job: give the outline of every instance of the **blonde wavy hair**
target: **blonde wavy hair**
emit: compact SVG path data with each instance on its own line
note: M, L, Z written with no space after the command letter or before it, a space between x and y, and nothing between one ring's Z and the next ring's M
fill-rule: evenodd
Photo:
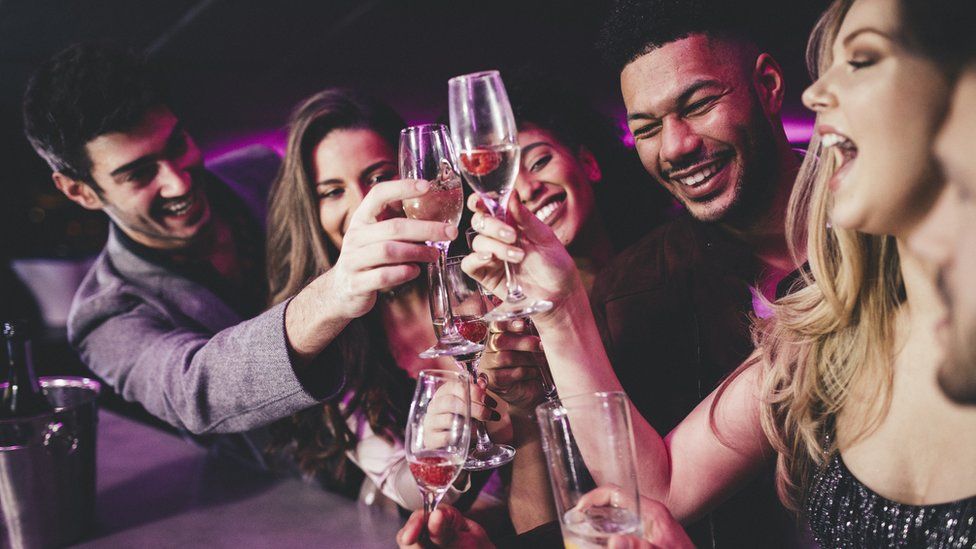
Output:
M819 137L813 136L788 207L786 231L794 258L806 252L808 264L792 293L773 304L775 314L768 320L755 323L754 338L763 370L761 420L763 429L778 454L776 472L778 494L787 507L797 512L802 509L813 474L838 451L833 431L835 418L852 403L852 388L859 379L871 379L872 384L857 383L858 387L874 387L869 415L863 418L855 440L873 431L888 409L892 393L893 329L897 311L904 300L904 289L894 237L870 235L830 226L829 214L833 202L826 184L838 168L833 154L822 154ZM808 45L807 62L814 79L832 64L831 49L843 20L854 0L836 0L826 11L814 29Z

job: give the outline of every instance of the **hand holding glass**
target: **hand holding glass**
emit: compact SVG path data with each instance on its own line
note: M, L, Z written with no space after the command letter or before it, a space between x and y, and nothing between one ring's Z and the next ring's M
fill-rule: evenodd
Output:
M399 150L400 177L426 180L431 183L430 190L423 195L402 201L404 212L409 218L430 221L438 221L458 227L463 205L463 193L460 177L457 172L453 146L446 126L437 124L408 127L401 131ZM435 319L435 325L441 320L441 329L435 329L438 337L437 343L419 355L423 358L434 358L439 356L467 354L479 351L483 348L480 344L470 342L458 334L453 322L453 316L448 303L443 317ZM438 275L430 277L429 298L447 303L446 293L448 289L443 286L443 270L450 242L427 242L439 250L437 265L432 271Z
M504 220L507 214L507 205L518 173L520 149L517 143L517 128L505 89L498 71L488 71L454 77L449 80L449 115L453 136L457 144L461 170L466 180L479 195L494 217ZM507 296L501 306L488 313L487 320L508 320L550 310L553 303L543 300L529 300L518 283L515 266L505 262Z
M462 271L461 266L462 257L450 257L446 262L444 273L446 280L444 287L448 289L448 301L453 311L455 324L460 334L470 341L484 345L489 335L487 322L483 318L489 308L488 302L479 284ZM470 451L463 469L475 471L497 468L512 461L516 450L510 446L495 443L490 439L483 421L475 421L476 444ZM477 366L483 352L479 352L470 354L454 356L456 363L467 371L473 382L477 382L478 378ZM436 316L432 303L432 316Z
M424 370L420 373L408 417L405 436L406 455L410 470L416 480L424 500L424 523L425 529L429 516L459 474L467 456L470 440L470 411L469 376L463 372L436 370Z

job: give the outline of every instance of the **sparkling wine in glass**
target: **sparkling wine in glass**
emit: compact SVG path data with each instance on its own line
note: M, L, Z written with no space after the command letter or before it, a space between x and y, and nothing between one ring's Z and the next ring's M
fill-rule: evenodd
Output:
M402 201L405 214L412 219L441 222L458 227L463 205L463 193L461 179L457 172L454 150L447 127L438 123L408 127L401 131L399 149L400 177L426 180L431 183L430 189L423 195ZM429 295L432 303L436 301L446 303L443 317L435 320L435 324L440 320L441 329L436 330L437 343L419 355L423 358L432 358L448 355L469 354L480 350L482 346L467 340L457 333L444 286L443 268L450 242L426 242L439 251L437 265L429 271Z
M466 459L470 442L470 406L469 377L464 371L424 370L419 373L417 385L410 408L405 435L406 456L410 470L416 480L424 501L424 529L429 517L460 472Z
M517 129L507 94L498 71L487 71L454 77L449 80L449 117L453 136L457 144L459 162L462 174L488 208L492 216L504 220L507 216L507 205L518 173L520 151L517 142ZM545 300L531 300L526 296L518 282L515 265L504 262L507 295L502 305L489 312L487 320L509 320L551 310L552 303Z
M479 284L461 270L462 256L448 258L445 267L445 276L448 280L449 298L454 314L454 323L459 333L468 340L484 345L489 334L488 324L484 317L490 307ZM483 422L475 421L475 440L464 466L465 470L478 471L496 468L508 463L514 458L515 449L508 445L494 443L490 438ZM469 373L473 383L480 377L477 368L483 351L474 353L454 356L455 363Z

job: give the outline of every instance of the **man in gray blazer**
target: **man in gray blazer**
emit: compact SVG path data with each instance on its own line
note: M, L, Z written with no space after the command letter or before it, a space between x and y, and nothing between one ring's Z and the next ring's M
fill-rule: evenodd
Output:
M221 180L203 168L201 153L170 108L161 85L142 58L124 50L104 45L73 45L41 66L31 78L24 99L25 132L33 147L52 167L54 184L70 199L85 208L104 211L112 221L108 242L75 295L68 321L68 337L84 362L128 400L140 402L150 413L177 427L196 434L240 432L264 425L336 395L343 388L343 368L328 347L350 320L366 313L374 305L377 291L396 286L419 275L417 263L433 261L437 254L422 242L454 239L457 230L439 223L383 218L385 204L426 193L427 183L414 181L388 181L375 186L351 220L345 239L348 243L334 266L291 299L264 312L263 236L260 222Z

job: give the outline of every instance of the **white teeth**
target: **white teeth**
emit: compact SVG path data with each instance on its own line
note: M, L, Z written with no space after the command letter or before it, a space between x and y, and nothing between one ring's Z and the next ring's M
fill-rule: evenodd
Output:
M169 203L162 208L169 213L175 215L181 215L185 213L189 209L193 202L192 198L187 198L177 202L173 202Z
M677 179L679 182L687 186L693 186L699 184L712 175L717 171L717 165L711 165L689 176Z
M842 135L834 133L826 133L821 136L821 144L823 148L828 148L840 145L847 147L854 147L853 143L846 137Z
M563 200L555 200L545 205L535 212L535 216L541 221L546 222L549 217L556 211L563 202Z

